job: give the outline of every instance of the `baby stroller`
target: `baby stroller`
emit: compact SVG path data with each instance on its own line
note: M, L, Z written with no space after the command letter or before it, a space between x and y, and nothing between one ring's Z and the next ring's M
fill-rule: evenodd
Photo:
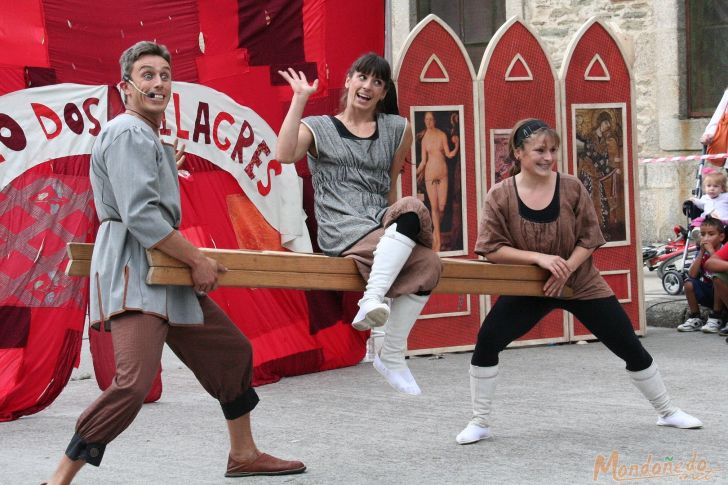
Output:
M662 284L664 291L670 295L678 295L682 293L684 288L684 283L688 276L688 270L699 250L698 246L700 237L699 227L693 227L693 220L701 216L701 210L689 200L683 203L682 210L683 214L687 217L688 237L685 245L681 254L675 256L671 259L664 262L662 266ZM705 159L701 157L696 173L696 183L691 192L695 197L700 198L702 195L702 187L703 171L705 167ZM702 154L706 155L706 147L703 145Z

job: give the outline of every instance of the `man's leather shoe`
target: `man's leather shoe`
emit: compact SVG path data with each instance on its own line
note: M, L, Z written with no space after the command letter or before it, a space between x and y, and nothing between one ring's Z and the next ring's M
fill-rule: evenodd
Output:
M226 477L238 477L262 475L282 475L303 473L307 468L301 461L289 461L280 459L262 452L257 458L250 462L244 463L240 463L229 456L227 468Z

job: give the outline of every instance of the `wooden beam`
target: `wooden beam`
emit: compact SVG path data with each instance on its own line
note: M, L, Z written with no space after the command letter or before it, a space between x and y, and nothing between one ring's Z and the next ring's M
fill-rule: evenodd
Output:
M273 251L225 250L202 248L203 254L218 261L229 270L219 278L219 286L265 288L280 288L314 290L362 291L366 285L351 258ZM543 296L542 288L550 273L536 266L492 264L484 261L445 259L443 261L443 273L434 293L514 295L523 296ZM183 263L158 250L149 250L147 256L150 267L147 277L147 284L190 286L192 282L188 267ZM70 259L66 272L70 276L88 276L93 244L69 243L67 249ZM565 296L572 294L571 289L565 288Z
M69 259L74 260L91 260L94 246L93 243L83 243L71 242L66 244L66 249Z
M230 270L219 277L219 286L235 287L278 288L314 290L363 291L366 283L359 274L297 273L291 272L255 271ZM542 288L544 283L540 281L496 280L469 278L456 278L450 277L441 279L433 293L475 294L530 295L543 295ZM175 285L190 286L192 282L189 270L184 267L150 267L146 280L149 285Z
M269 288L280 288L310 290L324 290L363 291L365 284L363 278L358 274L307 273L263 270L229 270L225 273L219 275L219 286L236 287ZM192 286L192 280L188 268L154 266L150 267L146 280L148 284L157 285Z
M202 249L203 254L218 261L229 270L258 271L262 268L272 271L285 271L306 273L347 274L359 274L355 262L351 258L331 257L320 255L273 251L225 250ZM539 267L530 265L495 265L484 261L460 260L444 258L442 278L469 278L501 280L546 281L549 275L547 271ZM158 250L148 250L147 257L150 267L171 267L186 268L187 265Z
M66 267L65 274L69 276L79 277L80 276L89 276L90 272L91 260L77 260L69 259Z
M205 256L215 259L229 270L258 271L262 269L273 271L286 271L306 273L347 274L358 274L355 263L351 258L333 258L321 255L274 251L230 250L222 250L203 248L201 250ZM147 250L147 259L150 267L170 267L187 268L186 264L158 250Z
M469 260L442 258L443 267L442 278L466 278L500 280L515 280L545 282L551 274L548 271L537 266L533 265L494 264L483 260Z

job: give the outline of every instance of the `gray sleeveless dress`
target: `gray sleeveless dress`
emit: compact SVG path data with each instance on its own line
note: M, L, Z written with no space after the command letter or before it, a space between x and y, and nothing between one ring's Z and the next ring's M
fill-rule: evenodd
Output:
M432 249L432 223L429 212L422 202L414 197L404 197L388 208L388 196L391 186L390 172L392 160L403 139L407 119L395 115L379 114L377 118L377 130L374 136L367 139L358 138L348 133L340 133L332 116L316 116L304 118L302 122L310 129L314 136L318 157L307 155L314 188L314 209L318 227L318 244L322 251L329 256L343 256L353 258L364 279L368 280L373 259L373 252L386 227L406 212L414 212L420 220L421 230L412 253L385 296L393 298L402 295L430 291L437 285L441 274L441 260Z
M390 188L390 169L395 152L402 142L407 119L396 115L377 114L377 131L372 138L341 137L331 116L316 116L306 117L301 121L313 132L318 158L308 155L308 165L311 173L314 190L314 209L318 227L318 245L326 255L336 256L375 229L381 226L382 218L388 206L388 195Z

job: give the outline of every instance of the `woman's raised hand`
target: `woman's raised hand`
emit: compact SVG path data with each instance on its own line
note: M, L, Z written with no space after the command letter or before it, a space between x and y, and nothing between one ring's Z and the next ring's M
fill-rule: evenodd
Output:
M286 71L277 71L289 84L295 94L300 94L308 97L316 92L318 87L318 79L314 80L313 83L309 84L304 73L301 71L296 72L295 70L289 67Z

